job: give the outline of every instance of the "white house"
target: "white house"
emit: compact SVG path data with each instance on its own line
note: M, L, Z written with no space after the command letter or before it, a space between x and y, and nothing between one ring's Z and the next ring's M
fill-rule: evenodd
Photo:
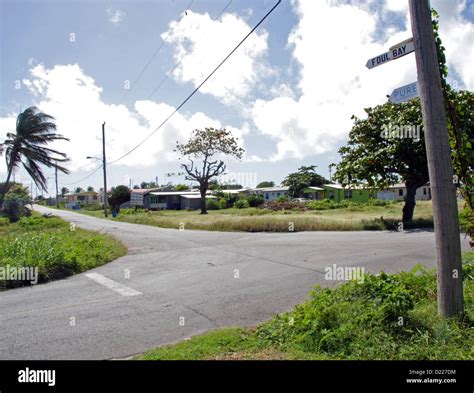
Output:
M386 200L390 200L403 201L405 196L407 195L407 191L405 185L406 184L399 183L388 187L386 190L382 190L377 192L377 199ZM416 191L415 200L431 200L431 189L428 183L420 187Z
M280 197L288 197L288 193L289 187L287 186L277 186L273 187L261 188L256 188L248 190L249 194L259 195L263 195L264 199L265 202L269 202L277 199Z

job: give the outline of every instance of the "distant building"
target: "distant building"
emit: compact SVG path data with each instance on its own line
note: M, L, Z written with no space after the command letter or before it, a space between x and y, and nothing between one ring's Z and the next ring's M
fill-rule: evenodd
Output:
M69 193L65 195L66 201L66 208L74 208L82 205L100 204L99 198L99 194L94 191L83 191L78 193Z
M390 200L403 201L407 193L405 184L399 183L388 187L386 190L382 190L377 192L377 199L386 200ZM415 200L431 200L431 189L428 183L420 187L416 191Z

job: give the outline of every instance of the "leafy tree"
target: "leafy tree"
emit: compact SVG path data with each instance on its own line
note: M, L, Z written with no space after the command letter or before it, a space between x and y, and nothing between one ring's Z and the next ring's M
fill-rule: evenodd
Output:
M40 165L46 165L48 168L55 167L60 171L64 173L69 173L68 169L57 164L59 162L66 162L68 159L66 154L52 149L45 146L49 143L59 140L69 140L56 132L56 125L53 117L44 113L38 111L37 107L30 107L18 115L16 123L16 129L14 133L7 133L7 139L4 141L0 150L5 153L7 168L7 178L5 183L8 185L12 174L15 169L22 165L38 187L45 191L47 190L47 180ZM6 188L3 191L0 195L0 205L1 207L5 196Z
M175 190L178 191L184 191L189 189L189 187L187 185L183 184L179 184L175 186Z
M76 187L74 191L75 193L79 193L83 191L84 190L80 187Z
M94 187L92 186L88 186L87 189L88 192L94 192Z
M111 208L117 212L117 214L120 210L120 205L126 202L130 201L131 190L126 186L124 185L120 185L116 187L112 187L111 191L109 193L108 198L108 202Z
M224 129L206 128L202 130L194 130L188 142L181 144L177 141L176 149L181 155L189 160L190 164L181 164L181 167L187 172L186 179L198 182L201 196L201 214L207 214L206 201L205 197L211 180L223 174L226 168L225 163L218 157L222 155L227 155L241 160L244 150L238 146L237 139L233 137L232 133ZM202 162L202 167L198 168L197 160Z
M350 132L347 146L340 148L341 160L336 167L335 179L345 186L365 182L373 189L384 189L389 185L397 183L402 178L405 184L407 192L403 209L403 222L408 222L412 220L415 206L415 199L416 189L427 183L429 179L424 137L422 127L421 109L419 100L412 100L406 103L396 104L390 102L371 108L366 108L367 119L359 119L353 115L354 125ZM409 138L395 138L387 137L385 131L396 125L409 125L413 127L420 127L419 139Z
M303 166L299 168L297 172L289 174L285 179L282 184L285 186L289 186L289 190L288 192L291 197L301 197L305 188L309 186L320 186L324 184L328 183L327 179L317 173L316 170L317 166L313 165L309 166Z
M143 189L148 189L157 188L159 187L157 183L152 181L153 182L146 182L144 181L140 183L140 188Z
M63 197L67 194L69 193L69 189L66 187L62 187L61 190L61 197Z
M407 192L403 209L402 221L407 222L412 220L416 204L415 197L416 189L429 181L428 170L424 138L420 100L417 98L404 103L394 104L389 101L374 108L366 108L367 119L359 119L353 116L354 124L349 136L348 144L339 150L343 160L337 165L334 178L344 184L351 184L363 181L368 183L371 187L382 189L403 179ZM448 132L453 160L453 165L459 185L468 207L472 212L473 198L473 179L471 170L474 160L473 147L474 143L473 120L473 93L466 91L455 91L446 81L448 73L444 51L438 32L438 14L434 11L433 25L435 34L448 126ZM388 138L382 132L395 125L420 126L419 141L409 138Z
M27 206L32 203L29 193L28 189L20 184L15 184L10 187L8 191L5 195L4 202L1 213L5 216L12 222L16 222L22 217L31 215L31 211Z
M262 181L264 182L260 182L256 187L257 188L263 188L274 187L275 185L276 184L272 181Z

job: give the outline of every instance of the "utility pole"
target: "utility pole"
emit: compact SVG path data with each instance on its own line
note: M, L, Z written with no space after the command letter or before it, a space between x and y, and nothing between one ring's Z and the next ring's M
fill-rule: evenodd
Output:
M57 162L56 160L55 167L55 179L56 197L56 206L59 210L59 200L58 183L58 171Z
M108 217L107 206L107 186L106 167L106 163L105 142L105 121L102 125L102 135L103 155L103 172L104 188L103 193L104 191L104 213L105 217Z
M447 124L442 91L440 74L432 24L429 0L409 0L409 3L419 85L426 147L432 196L434 222L437 257L437 282L438 312L445 317L459 317L463 315L463 296L461 255L458 213L450 149L448 139Z

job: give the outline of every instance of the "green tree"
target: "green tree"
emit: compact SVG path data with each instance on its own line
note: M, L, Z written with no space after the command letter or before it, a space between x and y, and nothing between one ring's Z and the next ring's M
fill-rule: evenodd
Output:
M276 184L272 181L262 181L264 182L260 182L256 187L257 188L265 188L274 187L275 185Z
M88 186L87 189L88 192L94 192L94 187L92 186Z
M2 215L6 216L12 222L16 222L22 217L31 215L31 211L27 206L32 203L28 188L27 188L20 184L13 184L5 195L3 207L2 211Z
M69 189L66 187L62 187L61 190L61 197L63 197L67 194L69 193Z
M108 202L111 208L117 212L117 214L120 210L120 205L126 202L130 201L131 190L126 186L124 185L120 185L116 187L112 187L111 191L109 193L108 198Z
M76 193L84 192L82 191L84 190L80 187L76 187L74 191Z
M189 189L189 187L187 185L183 184L178 184L175 186L175 190L178 191L185 191Z
M382 189L403 179L407 192L403 209L403 222L408 222L412 220L415 206L415 197L416 189L427 183L429 179L420 104L418 99L400 104L395 104L390 102L371 108L366 108L367 119L359 119L353 115L354 125L350 132L347 146L340 148L341 160L336 167L336 172L333 178L343 185L348 186L362 182L367 183L373 189ZM399 133L401 126L410 127L419 131L418 138L402 138L396 137L395 132Z
M282 183L285 186L289 186L289 195L294 198L301 197L305 188L309 186L320 186L324 184L328 183L327 179L317 173L316 170L317 166L313 165L308 166L303 166L299 168L297 172L289 174Z
M69 140L56 132L56 125L53 117L44 113L38 111L37 107L30 107L18 115L16 123L16 129L14 133L7 133L7 139L2 143L1 151L5 151L6 162L7 166L7 178L5 183L8 185L13 171L21 165L27 172L38 187L47 192L47 180L43 172L42 165L49 168L56 167L60 171L64 173L69 173L68 169L57 164L59 162L66 162L68 159L65 153L46 147L47 144L60 140ZM6 186L0 196L0 207L2 206L5 195Z
M201 196L201 214L207 214L206 201L205 197L211 180L221 175L225 172L226 166L219 156L225 155L241 159L245 150L238 146L237 139L228 131L223 129L206 128L202 130L195 129L187 143L181 144L177 141L176 149L181 155L189 160L189 164L181 164L187 175L185 176L186 180L196 181L198 183ZM197 163L198 160L202 165Z
M394 104L389 101L374 108L366 108L367 119L359 119L353 115L354 124L349 136L348 144L339 150L343 160L336 166L335 179L344 184L367 182L371 187L382 189L401 180L405 182L407 192L401 220L408 222L412 220L416 204L415 197L416 189L429 181L428 170L424 138L420 100L417 98L404 103ZM472 192L473 186L472 168L474 160L473 147L474 143L473 120L473 93L468 91L456 91L447 82L448 71L446 64L445 51L438 33L438 14L433 10L433 21L443 92L445 100L449 139L452 151L453 165L458 183L469 210L472 212L473 198ZM419 141L412 138L387 138L393 129L400 131L400 126L420 127Z

